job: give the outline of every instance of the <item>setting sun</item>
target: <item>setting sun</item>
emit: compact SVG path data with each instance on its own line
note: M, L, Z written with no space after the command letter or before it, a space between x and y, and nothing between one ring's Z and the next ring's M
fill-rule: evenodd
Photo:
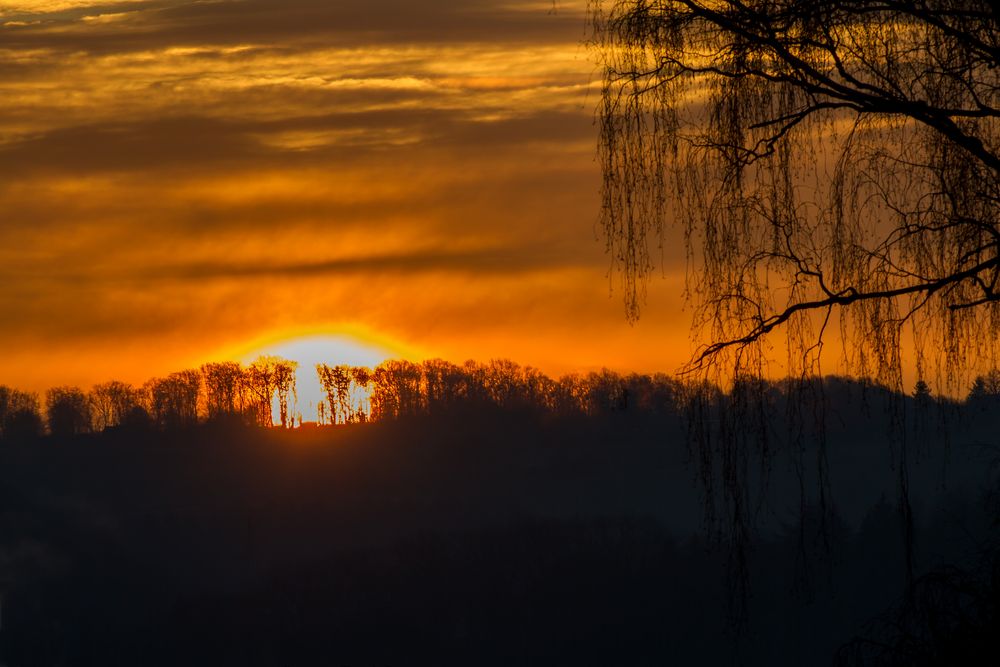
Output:
M297 404L292 412L304 421L317 421L319 406L327 400L319 382L316 367L320 364L373 368L387 359L405 359L416 360L426 355L414 348L359 327L337 327L326 332L314 331L279 334L254 340L217 355L217 358L230 359L247 364L262 356L273 356L296 362L296 392Z

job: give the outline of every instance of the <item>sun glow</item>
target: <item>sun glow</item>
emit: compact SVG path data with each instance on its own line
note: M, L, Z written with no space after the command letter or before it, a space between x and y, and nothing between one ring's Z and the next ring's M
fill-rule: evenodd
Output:
M291 414L301 416L302 421L316 421L319 407L325 400L316 371L317 364L359 366L373 368L387 359L402 359L417 360L427 356L415 348L370 331L362 327L337 327L337 329L284 332L258 338L227 351L220 358L232 359L248 364L261 356L274 356L297 362L296 379L297 402Z

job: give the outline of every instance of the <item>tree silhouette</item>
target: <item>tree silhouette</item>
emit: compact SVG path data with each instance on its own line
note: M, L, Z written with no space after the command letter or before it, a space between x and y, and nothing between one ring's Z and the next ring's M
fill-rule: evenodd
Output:
M683 230L687 259L687 293L695 305L694 335L702 344L687 369L733 390L723 403L705 402L697 390L687 404L717 425L714 434L697 424L703 470L718 468L724 506L719 518L729 535L746 534L751 452L757 452L764 467L771 447L767 419L771 405L758 380L769 374L771 334L783 332L787 371L799 380L788 387L788 429L797 450L806 437L819 440L816 465L821 487L827 484L822 414L821 358L827 330L837 322L847 370L903 394L904 349L910 336L918 377L933 370L942 386L957 392L967 376L985 361L996 364L1000 319L1000 15L988 2L814 1L593 0L594 44L605 65L599 120L603 182L602 220L610 256L622 280L628 318L638 317L656 246L669 223ZM906 440L900 436L894 452L907 542L912 541Z
M467 402L474 403L481 403L487 401L489 398L487 387L487 369L482 365L473 360L468 360L462 365L464 390L463 394Z
M555 380L536 368L520 365L508 359L495 359L483 364L470 360L460 365L437 358L417 363L404 360L387 360L373 369L358 366L317 364L316 371L327 400L319 406L320 423L346 424L422 415L460 415L463 411L478 412L486 405L505 410L524 410L566 417L599 417L626 410L650 414L675 414L682 394L677 382L662 374L622 376L607 369L586 376L568 375ZM207 420L237 416L261 427L273 427L276 414L283 427L294 427L292 411L296 398L295 373L297 362L264 355L245 368L235 361L205 363L199 370L189 369L149 380L139 388L116 380L95 385L86 393L75 387L55 387L45 395L49 430L60 437L122 426L140 432L153 425L164 430L186 429ZM0 440L16 430L19 440L41 435L43 423L37 396L0 385Z
M423 398L422 381L423 375L420 365L404 360L388 360L376 366L371 375L372 384L371 405L373 419L389 419L420 414L423 410Z
M528 404L538 409L553 411L554 405L553 397L555 392L556 382L536 368L529 366L523 368L525 393Z
M279 415L281 426L286 427L291 425L289 407L289 397L296 397L295 378L296 362L272 356L262 356L248 366L244 376L249 397L250 408L258 425L268 427L273 425L273 400L277 396L279 404Z
M321 386L326 395L329 412L329 418L333 424L343 424L353 421L353 417L351 387L353 378L351 367L344 365L329 366L325 364L319 364L316 368Z
M132 410L140 405L140 397L136 389L130 385L119 381L111 381L93 386L89 394L89 401L91 406L93 427L95 431L101 431L123 424Z
M194 370L186 370L172 373L165 378L156 378L147 382L145 387L148 394L150 416L163 429L176 429L190 426L198 422L198 402L201 386L201 372Z
M0 385L0 440L22 440L29 439L39 436L42 430L39 402L36 395L25 392L2 385Z
M355 421L361 422L365 422L369 420L372 413L371 400L371 392L372 374L370 369L366 367L351 367L351 384L353 399L353 414Z
M923 380L918 380L915 386L914 393L914 399L919 403L929 403L932 397L931 391L929 385Z
M92 431L91 405L85 393L79 387L57 387L49 390L46 394L46 412L49 431L53 436L66 437Z
M840 321L849 367L901 391L901 336L912 333L920 373L929 361L957 388L959 370L996 355L1000 316L1000 17L990 2L817 2L810 0L731 2L600 0L592 3L596 45L606 65L599 121L604 178L602 219L611 256L622 271L628 316L637 318L652 261L650 247L668 222L678 222L684 230L690 264L688 291L698 305L695 328L706 341L691 366L722 365L729 376L764 373L767 335L782 327L788 338L791 371L817 371L824 330L835 315Z
M274 376L279 407L280 426L287 428L293 426L291 409L297 400L295 371L297 367L297 362L280 359L274 359ZM288 403L290 398L293 404Z
M511 407L520 402L523 391L521 379L521 369L518 364L508 359L492 359L485 367L485 386L489 397L492 402L501 407Z
M557 414L566 416L587 413L588 409L589 390L577 374L569 374L561 377L555 383L552 402Z
M239 362L215 362L202 365L201 371L204 381L207 414L209 418L215 418L231 415L235 415L243 412L245 400L244 371Z
M671 413L675 411L677 398L681 391L677 381L663 373L658 373L653 375L631 374L626 379L626 389L635 409L649 413Z
M985 374L976 376L969 390L966 401L969 406L985 409L994 404L1000 403L1000 370L994 369Z
M603 414L625 410L628 406L628 389L623 379L616 373L607 369L603 369L599 372L592 372L587 376L588 399L588 411L592 414Z
M455 364L439 359L425 360L422 365L426 403L429 412L434 413L453 410L464 399L466 382L464 370Z

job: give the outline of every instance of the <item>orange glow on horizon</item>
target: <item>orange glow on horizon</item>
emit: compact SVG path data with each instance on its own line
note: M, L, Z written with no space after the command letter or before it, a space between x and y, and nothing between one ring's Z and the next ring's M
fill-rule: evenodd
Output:
M376 333L360 324L332 326L327 328L310 328L285 330L264 335L222 351L212 359L239 361L246 365L261 356L276 356L296 363L296 404L292 411L304 421L317 421L319 406L326 401L319 382L316 369L317 364L358 366L373 368L387 359L402 359L417 361L427 356L416 348Z

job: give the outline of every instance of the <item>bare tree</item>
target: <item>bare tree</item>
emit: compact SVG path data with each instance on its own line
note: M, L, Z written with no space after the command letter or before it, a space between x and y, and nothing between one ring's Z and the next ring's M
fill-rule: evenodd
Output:
M201 373L194 369L172 373L165 378L158 378L147 381L145 389L148 395L150 415L161 428L170 429L186 427L196 424L198 420L198 401L201 385Z
M253 414L259 426L273 426L273 402L276 396L279 404L279 417L282 427L291 426L289 398L296 399L295 370L298 363L271 356L262 356L249 365L245 374L246 384Z
M57 387L49 390L46 394L46 414L49 431L52 435L62 437L86 433L92 431L91 406L86 394L79 387Z
M17 440L34 438L41 434L42 426L38 397L34 394L23 392L0 384L0 440Z
M360 422L365 422L370 419L372 412L371 396L372 394L372 373L370 369L366 367L351 367L352 412L354 420Z
M589 413L594 414L602 414L626 410L628 406L628 392L626 384L619 374L604 368L599 373L595 372L588 374L586 382L588 390Z
M201 371L204 381L207 417L212 418L235 415L243 412L244 386L244 371L237 361L207 363L201 366Z
M524 387L522 370L520 365L508 359L492 359L484 366L485 374L485 386L490 400L500 407L512 407L523 402Z
M554 398L556 387L556 382L536 368L527 365L523 370L525 393L528 404L538 409L548 411L554 411Z
M376 366L371 375L372 385L372 416L376 419L390 419L418 414L423 411L424 397L422 386L423 373L420 366L412 362L404 360L388 360Z
M566 416L587 413L589 406L588 396L589 392L583 380L576 374L569 374L561 377L556 381L553 393L552 403L557 414Z
M344 365L329 366L325 364L318 364L316 368L321 386L327 397L327 401L331 423L336 424L343 424L353 421L353 417L351 387L353 378L351 367Z
M353 367L346 365L329 366L325 364L318 364L316 368L321 387L326 395L326 405L321 405L321 421L328 417L330 424L340 424L365 422L372 417L372 391L373 373L368 367ZM390 377L382 373L379 380L384 383ZM381 400L385 401L385 390L382 390Z
M423 383L428 411L432 413L444 412L454 409L464 397L466 381L463 369L457 365L441 359L432 359L422 362Z
M705 343L692 365L721 362L728 377L766 370L765 337L782 327L787 336L791 372L818 372L823 334L832 318L839 319L848 368L901 391L903 335L911 334L919 375L929 363L956 389L962 370L987 358L995 365L1000 314L1000 18L991 2L857 1L825 3L808 0L694 2L685 0L599 0L592 2L596 45L606 65L600 119L604 225L611 255L621 270L629 317L638 316L654 244L669 222L680 224L688 244L689 292L698 307L695 327Z
M297 362L280 359L274 359L274 374L276 386L276 392L278 400L280 425L284 428L290 428L294 426L294 416L293 411L297 402L296 375Z
M748 481L755 451L764 467L771 448L765 416L771 407L762 379L769 374L774 333L784 333L785 371L800 381L787 386L792 450L802 452L805 437L819 440L816 465L823 488L826 469L822 430L808 426L816 413L802 406L822 403L821 358L831 325L838 326L844 369L904 394L902 369L912 362L920 380L930 372L955 394L974 370L996 365L1000 332L1000 15L992 3L973 0L819 2L815 0L593 0L594 45L604 64L600 125L600 156L604 175L602 215L608 250L622 281L628 318L638 318L646 283L668 226L676 224L685 237L687 293L695 308L693 334L703 344L687 369L731 389L714 438L701 435L700 460L706 485L721 479L722 510L717 515L740 560L749 522ZM907 544L912 541L905 439L893 444ZM697 383L684 402L697 413L719 415L719 396Z
M140 398L135 388L128 384L118 381L111 381L93 386L89 394L89 398L92 414L93 427L95 431L101 431L123 424L132 410L140 405Z

